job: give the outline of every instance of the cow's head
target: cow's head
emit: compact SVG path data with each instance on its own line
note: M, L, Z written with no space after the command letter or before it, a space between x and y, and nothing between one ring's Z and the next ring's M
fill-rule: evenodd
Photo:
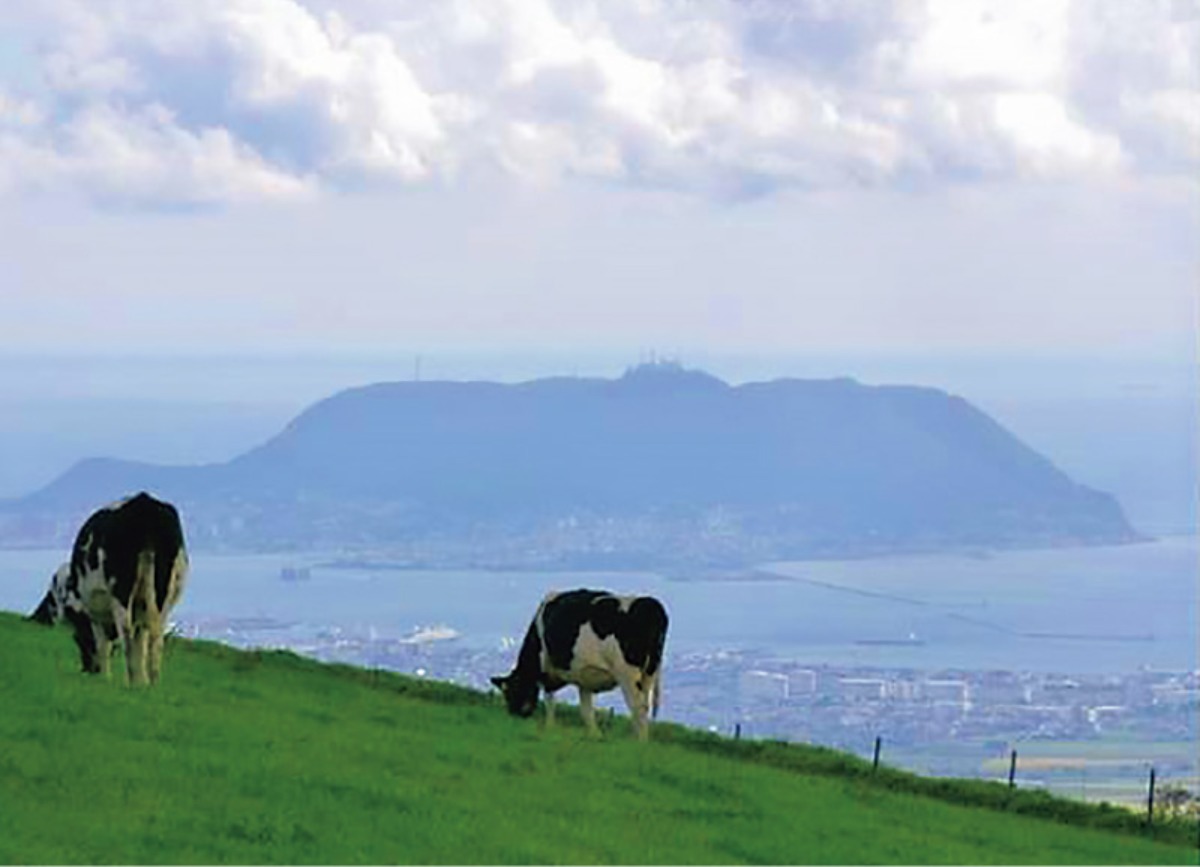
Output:
M70 572L70 564L63 564L52 577L49 589L37 607L29 616L30 620L49 626L61 621L65 617L66 606L67 582Z
M514 715L522 717L530 717L536 708L539 688L536 679L519 677L515 672L508 675L491 677L491 681L501 692L505 699L509 712Z

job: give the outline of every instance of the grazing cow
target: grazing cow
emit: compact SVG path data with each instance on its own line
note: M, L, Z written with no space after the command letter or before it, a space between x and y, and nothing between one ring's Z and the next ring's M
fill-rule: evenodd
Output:
M70 562L56 570L49 590L30 618L47 626L65 620L74 627L74 638L80 652L83 672L108 673L113 642L120 638L124 648L128 682L155 682L159 677L166 616L181 596L189 563L177 509L143 492L95 511L81 527L74 544Z
M658 600L645 596L619 596L606 592L581 589L547 595L538 608L521 647L515 668L509 675L492 678L492 683L502 691L511 714L527 717L534 713L540 688L545 691L547 723L554 722L553 693L569 683L578 686L581 714L591 733L598 733L592 699L594 693L608 691L620 685L639 739L648 738L647 712L651 704L657 717L661 688L661 664L668 623L666 611Z

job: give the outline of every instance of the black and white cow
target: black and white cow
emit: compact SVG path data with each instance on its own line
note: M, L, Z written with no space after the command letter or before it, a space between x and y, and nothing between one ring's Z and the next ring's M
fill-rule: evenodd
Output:
M527 717L533 714L541 690L545 690L547 723L554 722L553 693L569 683L578 686L581 715L591 732L597 732L592 695L620 687L632 716L637 736L644 741L648 736L648 710L657 716L661 689L661 664L669 620L661 602L649 596L619 596L607 592L582 589L548 594L539 605L520 650L516 666L509 675L491 678L504 695L510 714Z
M65 620L71 623L85 673L108 673L113 642L120 638L124 646L127 679L131 682L156 682L160 673L166 616L181 596L189 565L181 524L176 508L143 492L95 511L82 526L75 541L70 560L55 572L48 592L30 618L47 626Z

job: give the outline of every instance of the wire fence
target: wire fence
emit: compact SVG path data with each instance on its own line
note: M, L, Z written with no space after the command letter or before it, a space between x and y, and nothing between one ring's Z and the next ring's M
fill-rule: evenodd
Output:
M1148 824L1168 818L1191 818L1200 823L1200 774L1182 774L1165 778L1154 762L1143 763L1142 774L1097 775L1094 766L1090 774L1088 762L1080 760L1073 770L1060 768L1047 773L1047 759L1040 755L1027 758L1023 768L1020 749L1013 747L1006 752L1003 775L978 774L975 778L1005 783L1010 789L1023 788L1040 789L1052 794L1092 803L1106 802L1143 814ZM877 734L870 749L870 760L873 772L886 764L885 738ZM729 732L735 741L747 737L747 729L742 722L735 722ZM895 765L897 769L928 774L928 769L903 763Z

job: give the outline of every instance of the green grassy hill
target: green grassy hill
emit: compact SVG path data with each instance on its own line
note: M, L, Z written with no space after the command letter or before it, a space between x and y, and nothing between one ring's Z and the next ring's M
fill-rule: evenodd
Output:
M554 730L508 716L491 695L379 672L315 663L285 652L240 652L207 642L169 641L163 682L149 691L78 674L73 643L65 629L49 630L0 613L0 861L11 863L739 863L1196 863L1195 830L1181 825L1146 831L1134 815L1006 789L996 784L926 779L886 769L873 776L867 763L832 751L760 742L735 742L676 726L659 725L650 744L634 743L621 721L603 740L590 740L569 716Z

